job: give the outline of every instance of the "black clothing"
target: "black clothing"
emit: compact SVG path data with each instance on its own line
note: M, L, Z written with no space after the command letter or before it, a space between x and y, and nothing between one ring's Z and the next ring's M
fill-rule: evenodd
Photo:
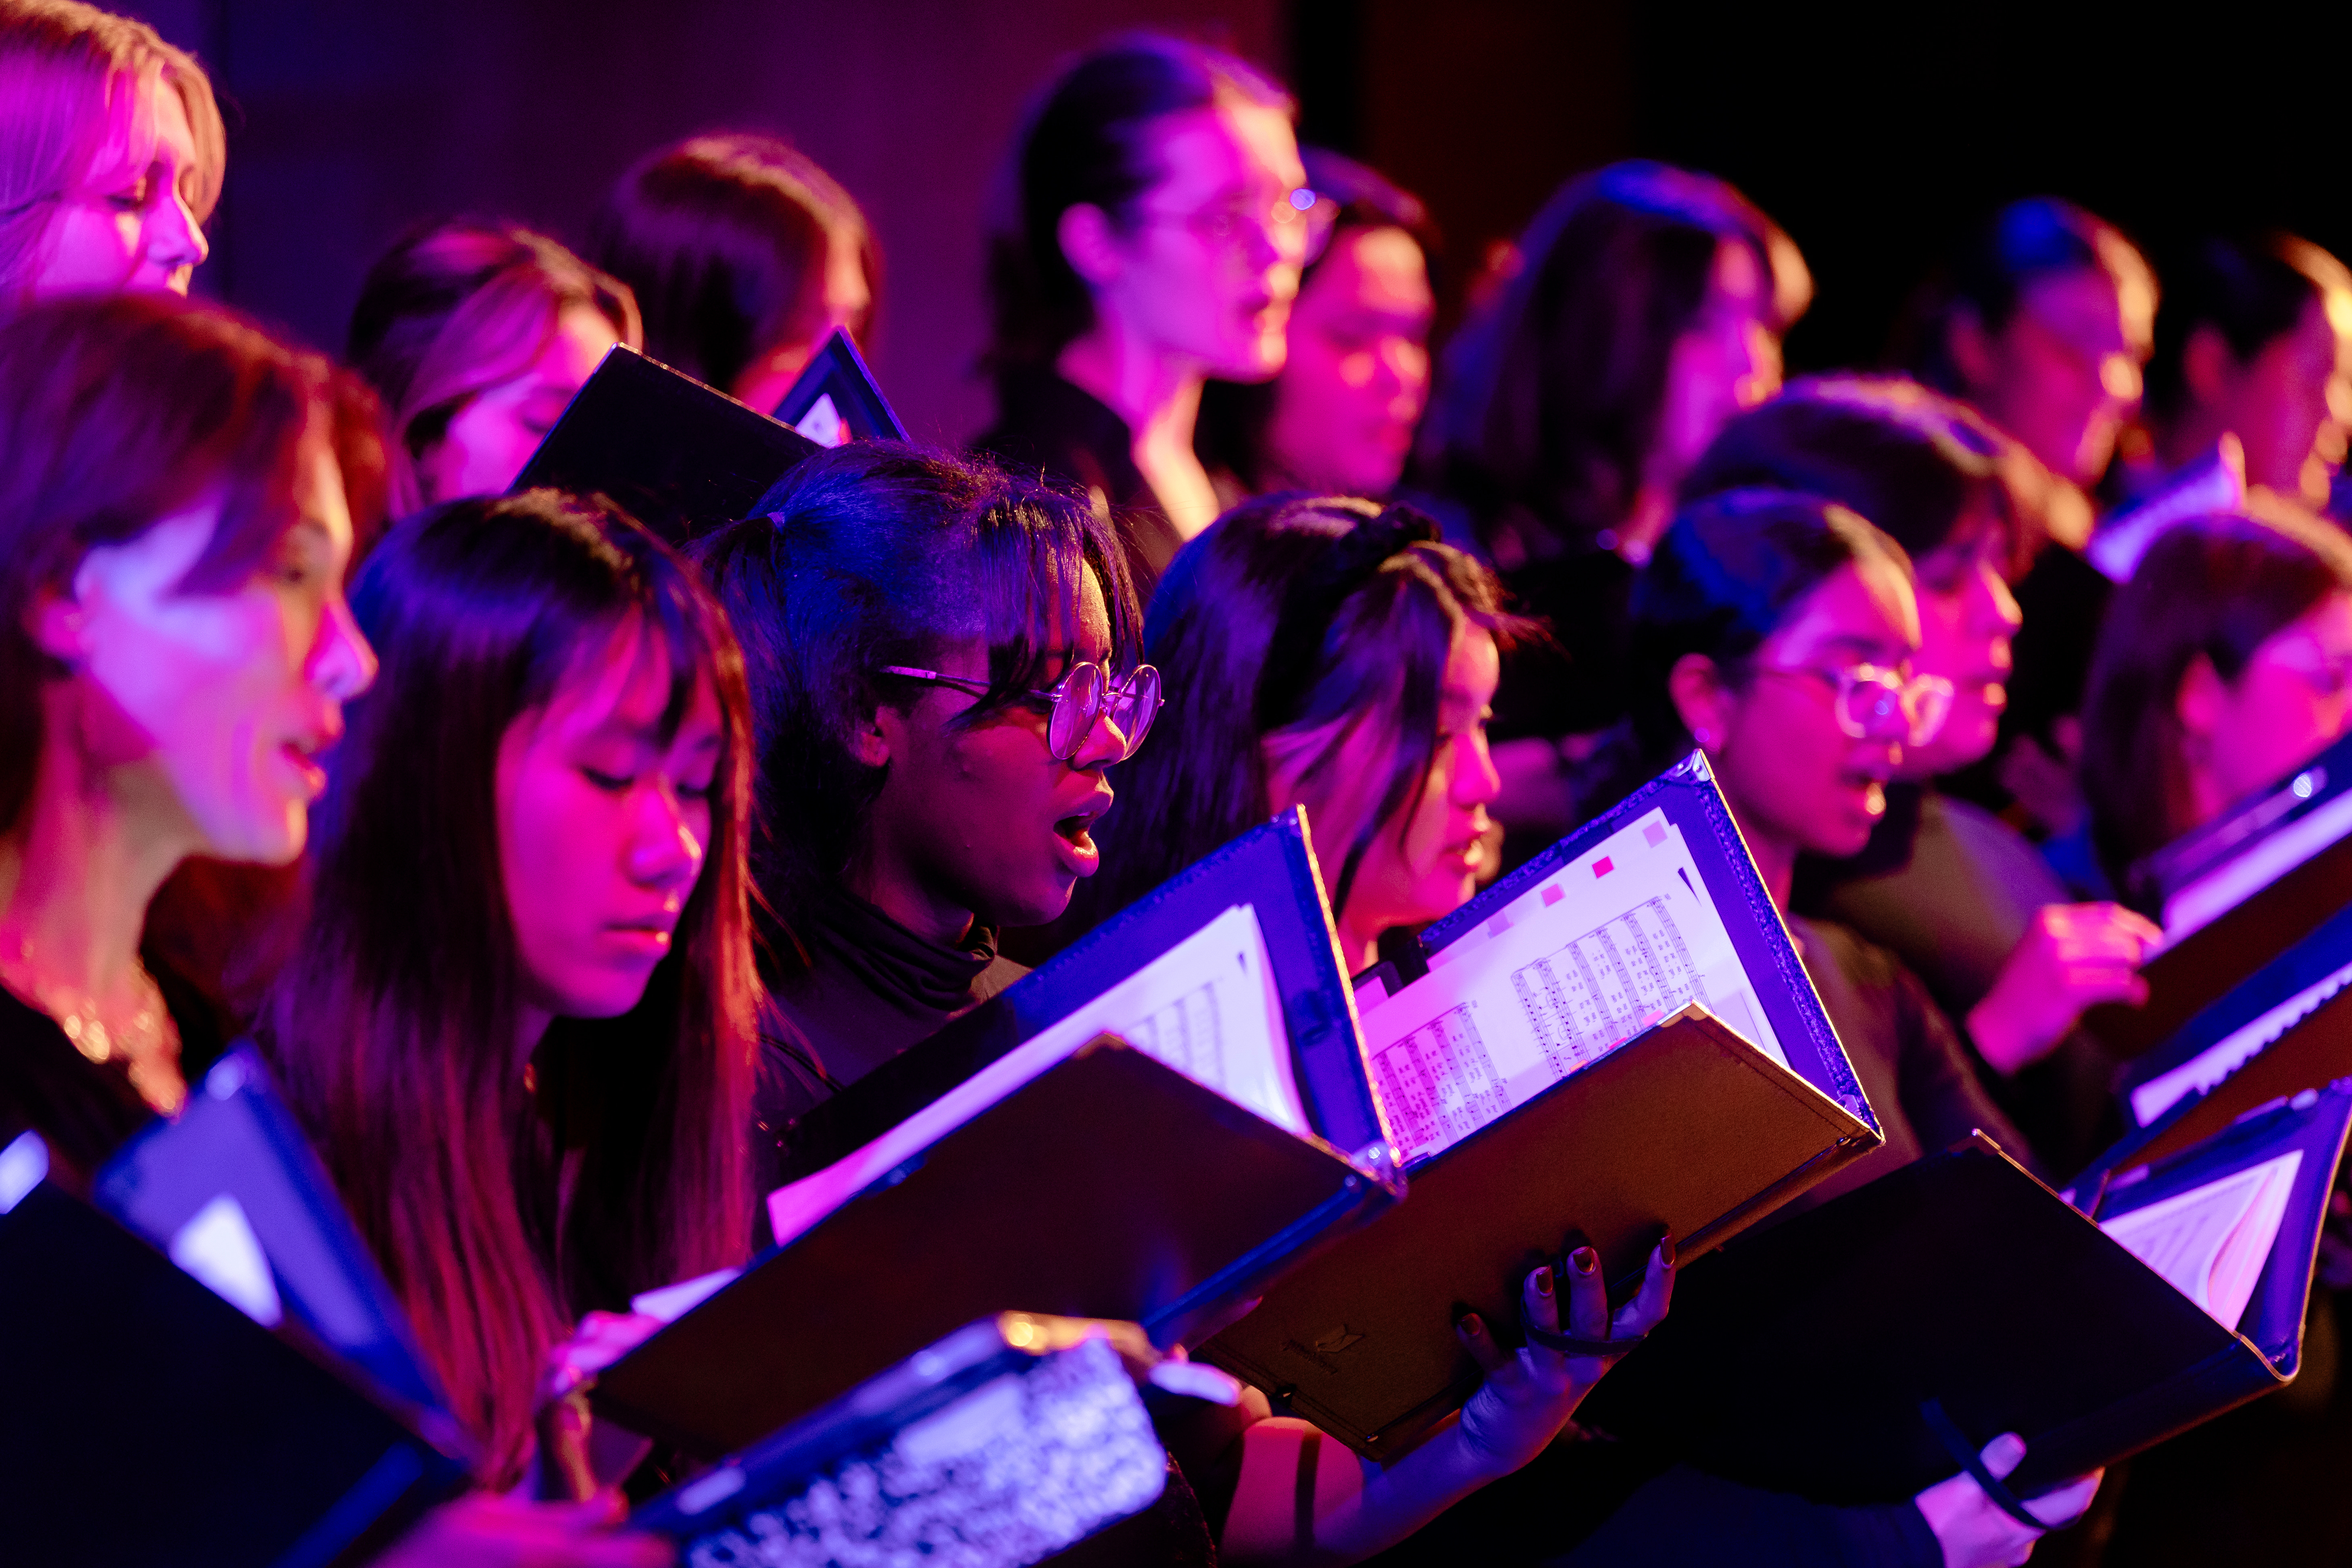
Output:
M1015 473L1033 474L1088 491L1120 532L1139 604L1148 605L1159 578L1184 542L1132 458L1133 432L1122 417L1098 399L1045 367L1004 372L998 376L998 422L972 444Z
M1886 813L1862 853L1842 861L1801 858L1791 905L1801 914L1825 916L1890 950L1920 978L1949 1020L1963 1021L1991 987L2041 907L2074 901L2046 859L2016 829L1981 807L1917 784L1895 784L1886 787ZM2049 1170L2061 1175L2077 1170L2120 1134L2111 1095L2114 1063L2090 1037L2073 1031L2049 1056L2006 1080L1978 1061L1979 1078L1994 1100L2012 1118Z
M85 1192L97 1169L153 1115L120 1060L98 1064L83 1055L50 1016L0 986L0 1148L27 1130L37 1133L48 1147L51 1174L74 1190ZM166 967L147 963L181 1040L180 1069L190 1085L197 1084L226 1047L225 1032L198 993Z
M2006 683L2008 696L1994 750L1984 759L1947 780L1948 793L2006 815L2014 807L2021 823L2033 828L2035 836L2065 829L2066 823L2035 824L2000 782L2002 762L2012 746L2031 739L2059 762L2070 762L2058 738L2059 721L2079 717L2099 632L2117 586L2080 552L2053 542L2045 546L2014 592L2023 622L2012 643L2014 668Z
M835 886L809 902L789 933L762 919L762 967L773 1016L763 1023L755 1090L754 1174L760 1200L779 1183L781 1143L792 1123L820 1102L1011 984L1029 970L997 952L995 931L976 924L960 947L944 947L910 931L871 904ZM765 1204L760 1202L757 1228L766 1235Z
M1982 1131L2022 1163L2034 1164L2028 1142L1983 1089L1952 1026L1919 980L1894 953L1864 940L1844 926L1791 916L1789 924L1809 974L1885 1134L1885 1143L1791 1204L1786 1213L1801 1212Z

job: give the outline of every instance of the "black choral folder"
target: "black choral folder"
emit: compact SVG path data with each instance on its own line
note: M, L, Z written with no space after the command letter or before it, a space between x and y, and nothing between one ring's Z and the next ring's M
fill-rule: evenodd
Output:
M1353 1152L1384 1143L1388 1131L1363 1075L1355 1014L1303 806L1291 808L1194 863L1003 991L813 1109L788 1130L783 1174L794 1178L822 1168L867 1144L1043 1030L1063 1020L1231 909L1249 907L1264 941L1272 985L1278 997L1288 1071L1309 1124L1326 1142Z
M1114 1037L1102 1037L978 1111L783 1244L600 1376L592 1397L597 1408L624 1426L709 1457L750 1445L965 1323L1022 1303L1025 1311L1139 1321L1164 1343L1192 1322L1255 1291L1266 1277L1329 1233L1394 1200L1395 1189L1319 1141L1295 1135Z
M541 487L605 495L667 541L676 543L761 511L762 499L788 471L821 447L791 427L685 374L619 344L607 353L526 464L513 488L517 491Z
M1722 1243L1880 1144L1867 1105L1702 757L1695 754L1424 935L1432 971L1365 1013L1366 1052L1411 1184L1408 1202L1285 1275L1250 1315L1226 1328L1199 1352L1375 1460L1391 1460L1426 1436L1475 1389L1482 1374L1451 1331L1456 1307L1475 1307L1507 1342L1517 1341L1519 1281L1535 1264L1562 1253L1569 1226L1600 1251L1617 1301L1635 1290L1659 1233L1671 1228L1685 1261Z
M2117 1098L2135 1133L2124 1147L2141 1160L2158 1158L2204 1139L2250 1109L2352 1074L2352 909L2337 914L2191 1019L2171 1038L2126 1065L2117 1082Z
M854 440L907 440L908 437L845 329L836 327L772 411L772 416L823 447L834 447Z
M2132 1059L2176 1036L2191 1021L2352 903L2352 736L2347 736L2274 785L2234 805L2220 818L2158 852L2132 871L2133 901L2160 917L2168 942L2143 969L2151 994L2141 1007L2105 1005L2087 1011L2083 1023L2116 1058Z
M1981 1135L1726 1247L1679 1282L1668 1319L1601 1384L1580 1415L1616 1435L1653 1441L1685 1462L1737 1481L1835 1503L1895 1502L1960 1469L1954 1446L1975 1449L2004 1431L2019 1432L2029 1447L2009 1486L2031 1498L2281 1386L2294 1375L2320 1227L2352 1112L2352 1087L2339 1086L2255 1112L2196 1147L2074 1191L2087 1215L2028 1173ZM2236 1330L2225 1326L2100 1227L2298 1152L2290 1192Z
M311 1355L260 1326L111 1219L46 1180L23 1190L0 1169L0 1550L11 1562L299 1568L364 1562L425 1510L466 1486L468 1467L383 1405L331 1357ZM28 1134L0 1155L0 1167L24 1162L38 1142Z

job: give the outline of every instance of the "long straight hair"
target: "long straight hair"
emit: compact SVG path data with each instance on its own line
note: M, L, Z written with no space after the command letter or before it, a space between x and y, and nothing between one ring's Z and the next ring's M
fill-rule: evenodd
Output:
M1506 647L1533 627L1503 609L1501 589L1489 570L1459 549L1417 539L1365 565L1364 578L1341 596L1325 630L1302 643L1307 668L1281 673L1282 699L1262 703L1262 684L1280 634L1290 587L1341 541L1384 514L1374 502L1287 493L1232 510L1181 552L1153 599L1148 656L1161 669L1168 702L1147 746L1113 771L1118 800L1098 826L1102 868L1079 888L1062 933L1070 940L1270 815L1266 746L1303 749L1298 772L1337 911L1343 910L1358 868L1381 832L1406 830L1436 753L1440 684L1454 642L1465 627L1484 628ZM1313 801L1353 795L1356 782L1340 778L1350 737L1368 727L1384 767L1374 806L1357 820L1314 816Z
M372 557L353 593L354 611L383 664L376 688L358 704L317 816L314 914L265 1012L264 1036L293 1101L411 1316L459 1416L483 1443L489 1483L510 1484L528 1459L542 1357L583 1309L622 1307L631 1293L741 1259L749 1245L748 1101L758 994L748 916L749 709L740 658L717 604L662 543L609 504L537 491L443 507L397 526ZM666 957L635 1007L617 1019L557 1019L534 1057L535 1097L514 1057L521 966L500 871L495 783L500 742L519 718L547 704L575 663L634 622L667 646L673 684L665 722L679 723L700 679L711 682L724 720L708 858ZM584 1148L567 1216L557 1226L556 1175L567 1144Z

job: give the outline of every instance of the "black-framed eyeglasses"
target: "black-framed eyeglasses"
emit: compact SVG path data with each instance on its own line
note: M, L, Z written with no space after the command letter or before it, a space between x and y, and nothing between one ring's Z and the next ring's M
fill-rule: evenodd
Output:
M1045 707L1048 714L1047 738L1050 752L1059 762L1074 758L1100 721L1108 719L1122 742L1122 750L1110 761L1121 763L1136 753L1162 704L1160 674L1153 665L1139 665L1124 682L1114 684L1105 668L1088 660L1076 663L1055 688L1023 693L1028 701ZM922 668L892 666L882 668L885 674L946 687L983 698L991 689L989 682Z

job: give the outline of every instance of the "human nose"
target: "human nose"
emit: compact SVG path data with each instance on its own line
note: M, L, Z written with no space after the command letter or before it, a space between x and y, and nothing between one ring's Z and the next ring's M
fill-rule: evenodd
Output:
M378 658L353 618L348 602L339 593L329 602L305 674L317 689L339 702L354 699L372 685L379 670Z
M2004 579L1990 563L1980 563L1976 569L1980 613L1985 620L2005 637L2013 637L2022 626L2021 610Z
M640 804L628 856L628 871L636 881L652 886L690 885L698 875L706 854L707 821L700 828L675 784L665 774L656 774L650 787L640 792Z
M2137 360L2128 353L2115 352L2103 356L2099 369L2099 377L2102 388L2109 397L2121 404L2136 404L2142 396L2142 374Z
M1453 804L1465 810L1476 810L1492 804L1502 794L1502 783L1483 728L1471 731L1457 742L1465 752L1454 772Z
M1080 738L1076 748L1069 759L1069 766L1079 771L1101 769L1124 760L1131 752L1129 737L1112 716L1110 703L1102 704Z
M143 237L148 257L165 271L199 266L209 257L209 246L201 227L182 195L175 189L151 207Z

